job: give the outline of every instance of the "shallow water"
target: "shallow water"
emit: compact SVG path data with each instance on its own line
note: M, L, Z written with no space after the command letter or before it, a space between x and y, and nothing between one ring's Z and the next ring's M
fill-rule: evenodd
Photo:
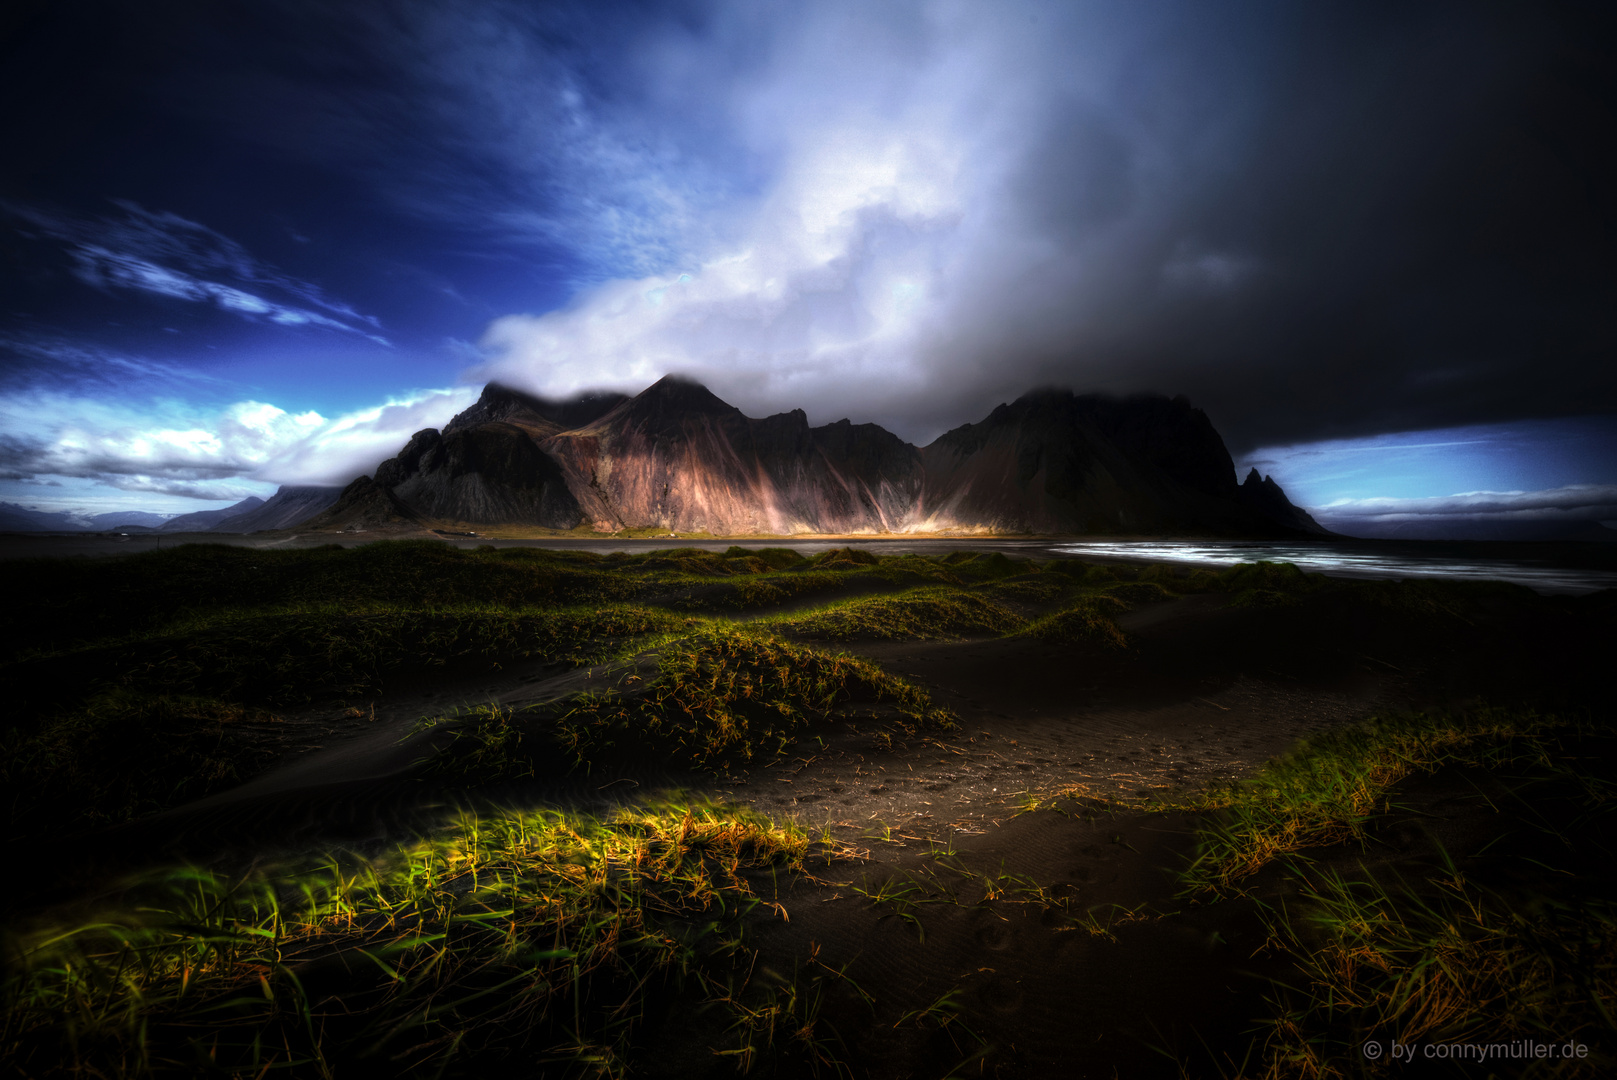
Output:
M445 544L470 550L484 545L634 552L677 547L722 551L730 546L791 548L807 556L838 547L867 548L885 554L908 553L938 555L958 551L999 551L1011 556L1041 559L1062 555L1080 558L1182 563L1217 568L1259 560L1292 562L1308 572L1371 579L1434 578L1510 581L1546 594L1583 594L1617 587L1617 544L1581 543L1508 543L1336 540L1282 541L1020 538L891 534L867 537L778 537L718 540L693 538L595 539L564 537L534 539L440 538ZM257 548L302 548L337 542L350 547L397 537L384 533L335 537L325 534L239 536L231 534L173 537L150 533L121 536L102 534L0 534L0 561L16 558L126 555L195 542Z
M1501 580L1524 585L1541 593L1582 594L1617 587L1617 570L1568 565L1550 556L1523 555L1512 557L1479 555L1476 549L1459 544L1360 544L1323 541L1162 541L1081 541L1051 545L1053 550L1080 557L1103 557L1160 562L1175 562L1222 568L1253 561L1289 562L1308 572L1369 579L1438 578L1469 580Z

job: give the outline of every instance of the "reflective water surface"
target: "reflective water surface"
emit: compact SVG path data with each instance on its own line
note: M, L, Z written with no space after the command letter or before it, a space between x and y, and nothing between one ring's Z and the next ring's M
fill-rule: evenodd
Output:
M1138 540L888 534L879 536L832 537L780 536L720 540L682 537L634 539L555 537L526 539L444 536L442 542L469 550L483 545L637 552L661 548L691 547L722 552L734 543L747 547L787 546L807 556L845 545L890 554L910 552L937 556L957 551L998 551L1017 557L1046 559L1054 556L1195 564L1215 569L1257 560L1293 562L1306 571L1347 577L1392 579L1424 577L1511 581L1544 593L1579 594L1617 587L1617 544L1460 543L1340 540L1301 541ZM149 534L0 534L0 562L14 558L125 555L192 542L263 548L309 547L338 542L348 547L393 538L387 533L334 536L323 533L276 535L203 534L177 537Z
M1511 555L1480 551L1472 545L1432 543L1423 544L1260 541L1096 541L1054 543L1050 549L1076 556L1187 563L1216 568L1260 560L1293 563L1308 572L1369 579L1438 578L1511 581L1544 593L1583 594L1617 586L1617 569L1608 569L1615 561L1596 549L1574 559L1558 558L1565 550L1539 554L1529 550L1532 545L1514 545Z

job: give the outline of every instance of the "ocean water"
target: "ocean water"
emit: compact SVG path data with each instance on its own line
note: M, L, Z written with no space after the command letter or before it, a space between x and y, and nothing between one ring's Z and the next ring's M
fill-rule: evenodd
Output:
M959 551L999 551L1011 556L1046 559L1057 556L1200 565L1213 569L1260 560L1291 562L1311 573L1374 579L1437 578L1510 581L1546 594L1583 594L1617 587L1617 544L1504 544L1331 540L1310 541L1122 540L1041 538L949 537L898 534L875 537L802 538L788 536L734 540L668 538L635 540L564 538L513 540L448 537L445 542L468 550L483 545L639 552L659 548L692 547L721 552L733 544L748 547L790 547L807 556L846 545L887 554L910 552L937 556ZM0 535L0 562L14 557L127 555L173 545L173 539L150 533L127 536L23 534ZM223 534L207 542L250 547L300 547L333 542L328 534L272 538ZM341 539L346 547L387 538L386 534Z
M1051 544L1050 549L1078 557L1122 558L1167 563L1187 563L1216 569L1253 561L1289 562L1308 572L1368 579L1440 578L1470 580L1500 580L1520 584L1546 594L1582 594L1617 587L1617 569L1601 568L1617 562L1592 549L1585 557L1566 559L1564 546L1554 553L1532 554L1529 545L1512 545L1508 555L1463 544L1377 542L1371 543L1252 541L1094 541Z

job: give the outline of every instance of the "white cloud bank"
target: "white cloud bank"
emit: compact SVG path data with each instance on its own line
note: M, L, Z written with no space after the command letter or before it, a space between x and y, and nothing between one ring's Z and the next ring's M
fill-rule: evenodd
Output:
M1315 517L1328 527L1351 534L1356 527L1422 522L1478 523L1483 522L1597 522L1617 519L1617 484L1578 484L1537 491L1474 491L1439 497L1338 499L1312 510Z
M278 484L344 484L394 454L415 430L442 425L476 399L475 388L421 391L331 419L312 411L294 414L267 402L241 401L215 411L199 410L176 401L126 404L37 391L0 398L0 477L13 498L26 487L31 503L49 509L75 509L87 485L168 498L161 505L176 510L196 509L184 500L230 503L251 494L264 495ZM39 496L66 481L70 490ZM147 497L141 505L155 507L159 501Z
M750 18L737 6L718 21L745 27L765 43L742 64L710 39L665 40L643 59L653 109L683 103L701 90L717 107L725 139L763 179L756 192L712 210L699 233L681 229L685 262L659 274L609 281L582 292L563 310L494 320L480 344L492 359L469 373L555 395L600 385L635 391L668 371L693 375L751 413L803 406L817 423L852 414L919 439L1041 379L1039 355L1069 365L1074 352L1092 351L1094 382L1125 390L1149 386L1152 374L1107 359L1097 348L1119 289L1147 288L1174 302L1225 302L1262 274L1258 257L1183 234L1175 205L1186 177L1217 175L1196 146L1215 154L1217 139L1169 144L1188 118L1179 104L1146 116L1131 104L1135 64L1163 31L1158 17L1138 11L1121 22L1048 4L832 4L800 9L794 17ZM648 162L647 184L667 188L670 170Z

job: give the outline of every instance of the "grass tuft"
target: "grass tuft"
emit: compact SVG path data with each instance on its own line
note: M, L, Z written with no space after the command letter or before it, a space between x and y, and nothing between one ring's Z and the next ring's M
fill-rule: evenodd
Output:
M476 1074L511 1065L589 1071L590 1063L623 1062L650 994L676 992L684 977L733 953L739 920L758 903L746 875L765 868L799 870L812 845L802 832L742 810L703 804L626 810L604 821L549 811L468 817L444 834L365 863L285 867L237 881L196 869L171 870L135 886L121 904L76 923L46 923L8 934L0 1054L22 1075L156 1076L371 1073Z
M36 840L123 821L239 784L272 763L282 751L277 739L278 718L261 710L207 698L117 690L98 695L49 717L31 731L18 726L0 734L0 787L5 791L3 835L9 841L25 837Z
M717 627L662 647L657 674L646 687L580 697L558 723L561 741L583 761L610 750L657 753L699 770L722 770L760 758L771 761L786 750L810 723L863 704L886 703L891 723L903 731L954 726L952 713L934 706L926 692L866 659L793 644L755 632Z
M1214 812L1198 830L1196 858L1182 876L1187 893L1226 888L1280 856L1307 847L1363 841L1365 826L1384 804L1389 787L1413 773L1428 773L1446 765L1498 764L1516 757L1535 760L1543 753L1530 739L1565 723L1552 716L1503 710L1482 710L1466 715L1421 713L1372 719L1302 742L1292 753L1268 764L1256 776L1204 794L1200 803Z
M891 639L931 639L1003 634L1020 628L1026 622L1014 612L988 598L950 587L927 587L896 595L860 598L829 605L818 610L768 620L767 626L802 638L824 640Z
M1021 633L1053 643L1070 643L1087 642L1113 649L1127 648L1127 637L1113 619L1127 609L1123 601L1109 595L1083 597L1073 606L1031 622Z
M1181 877L1187 894L1227 888L1282 855L1307 847L1363 841L1366 824L1378 814L1392 785L1410 775L1452 764L1497 764L1514 759L1536 760L1543 754L1532 738L1564 724L1563 720L1530 712L1485 709L1466 715L1420 713L1372 719L1303 742L1292 753L1267 765L1254 777L1207 793L1198 804L1214 811L1199 830L1196 856Z
M1301 988L1279 995L1265 1050L1267 1076L1328 1078L1359 1075L1367 1042L1422 1050L1429 1046L1460 1054L1458 1074L1468 1068L1499 1074L1575 1076L1610 1075L1610 1040L1617 1030L1617 907L1607 898L1587 897L1573 904L1540 895L1525 904L1468 881L1451 867L1446 874L1418 884L1347 879L1337 874L1320 875L1303 888L1291 917L1269 919L1273 939L1298 958ZM1523 1060L1513 1042L1524 1040L1555 1046L1556 1060ZM1593 1051L1590 1057L1563 1059L1560 1048L1580 1042Z

